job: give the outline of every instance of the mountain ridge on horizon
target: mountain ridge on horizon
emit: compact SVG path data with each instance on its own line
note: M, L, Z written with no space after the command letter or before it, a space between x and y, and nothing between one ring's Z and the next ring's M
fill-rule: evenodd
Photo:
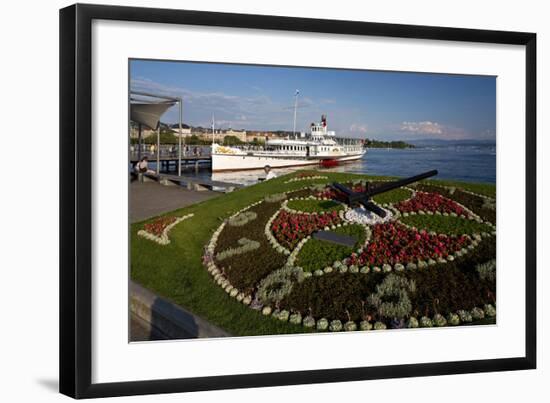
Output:
M455 144L458 145L464 145L471 144L480 145L484 144L491 145L496 144L496 140L486 139L458 139L454 140L450 139L415 139L411 140L406 140L406 142L415 145L442 145L440 144L451 145Z

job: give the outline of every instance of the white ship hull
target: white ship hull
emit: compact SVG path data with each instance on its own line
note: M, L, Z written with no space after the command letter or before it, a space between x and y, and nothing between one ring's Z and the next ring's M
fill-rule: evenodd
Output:
M262 169L267 165L273 168L278 168L295 167L313 165L319 165L322 160L334 160L340 162L347 162L361 159L365 152L335 156L300 157L256 154L218 154L216 153L212 155L212 172L221 172Z
M335 132L327 130L326 116L322 115L320 124L311 123L309 137L302 132L299 137L289 138L267 139L263 150L223 146L216 144L212 144L212 172L251 170L261 169L268 165L272 168L282 168L317 165L324 161L346 162L360 159L366 153L359 139L340 139L335 136Z

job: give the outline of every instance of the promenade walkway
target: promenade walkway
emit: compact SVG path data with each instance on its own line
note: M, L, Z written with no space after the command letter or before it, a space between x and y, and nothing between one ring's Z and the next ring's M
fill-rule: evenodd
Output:
M164 186L158 183L133 181L130 185L129 208L130 222L135 223L160 214L223 195L219 192L207 191L192 191L179 186Z

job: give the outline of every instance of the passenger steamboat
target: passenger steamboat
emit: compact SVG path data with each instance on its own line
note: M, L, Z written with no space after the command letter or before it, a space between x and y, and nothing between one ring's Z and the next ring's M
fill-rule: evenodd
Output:
M261 150L249 150L237 147L222 146L215 143L212 146L212 171L217 172L262 169L266 166L273 168L281 168L314 165L334 166L340 163L361 159L366 152L360 139L339 138L334 131L328 131L326 115L322 115L320 123L310 123L310 134L302 133L294 136L281 139L266 139L265 147Z

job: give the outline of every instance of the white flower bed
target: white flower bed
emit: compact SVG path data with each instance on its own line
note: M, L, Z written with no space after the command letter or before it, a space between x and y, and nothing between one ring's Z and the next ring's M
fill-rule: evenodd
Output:
M284 182L286 184L295 182L311 180L315 180L328 179L328 177L326 176L315 175L313 176L295 177L288 180Z
M307 328L315 328L319 331L323 331L338 332L343 330L348 331L372 331L385 330L389 328L382 322L363 320L358 323L356 321L335 319L331 320L324 318L315 319L311 314L303 318L301 312L296 312L289 315L288 311L278 309L274 310L268 305L258 308L264 316L271 316L278 321L289 322L293 324L300 324ZM455 312L451 312L445 317L438 313L431 317L423 316L419 319L413 316L402 320L400 326L395 328L417 328L455 326L472 322L474 320L479 320L485 317L496 317L496 310L494 306L490 304L486 304L483 308L475 307L471 310L459 310Z
M142 237L157 243L160 245L167 245L171 242L168 236L170 231L174 226L183 221L194 216L194 214L192 213L179 217L172 223L165 227L160 237L147 231L143 229L138 231L138 235Z
M393 212L386 208L382 208L386 213L386 217L383 218L361 206L356 208L347 210L344 215L344 219L350 222L366 225L382 224L391 221L395 218Z

